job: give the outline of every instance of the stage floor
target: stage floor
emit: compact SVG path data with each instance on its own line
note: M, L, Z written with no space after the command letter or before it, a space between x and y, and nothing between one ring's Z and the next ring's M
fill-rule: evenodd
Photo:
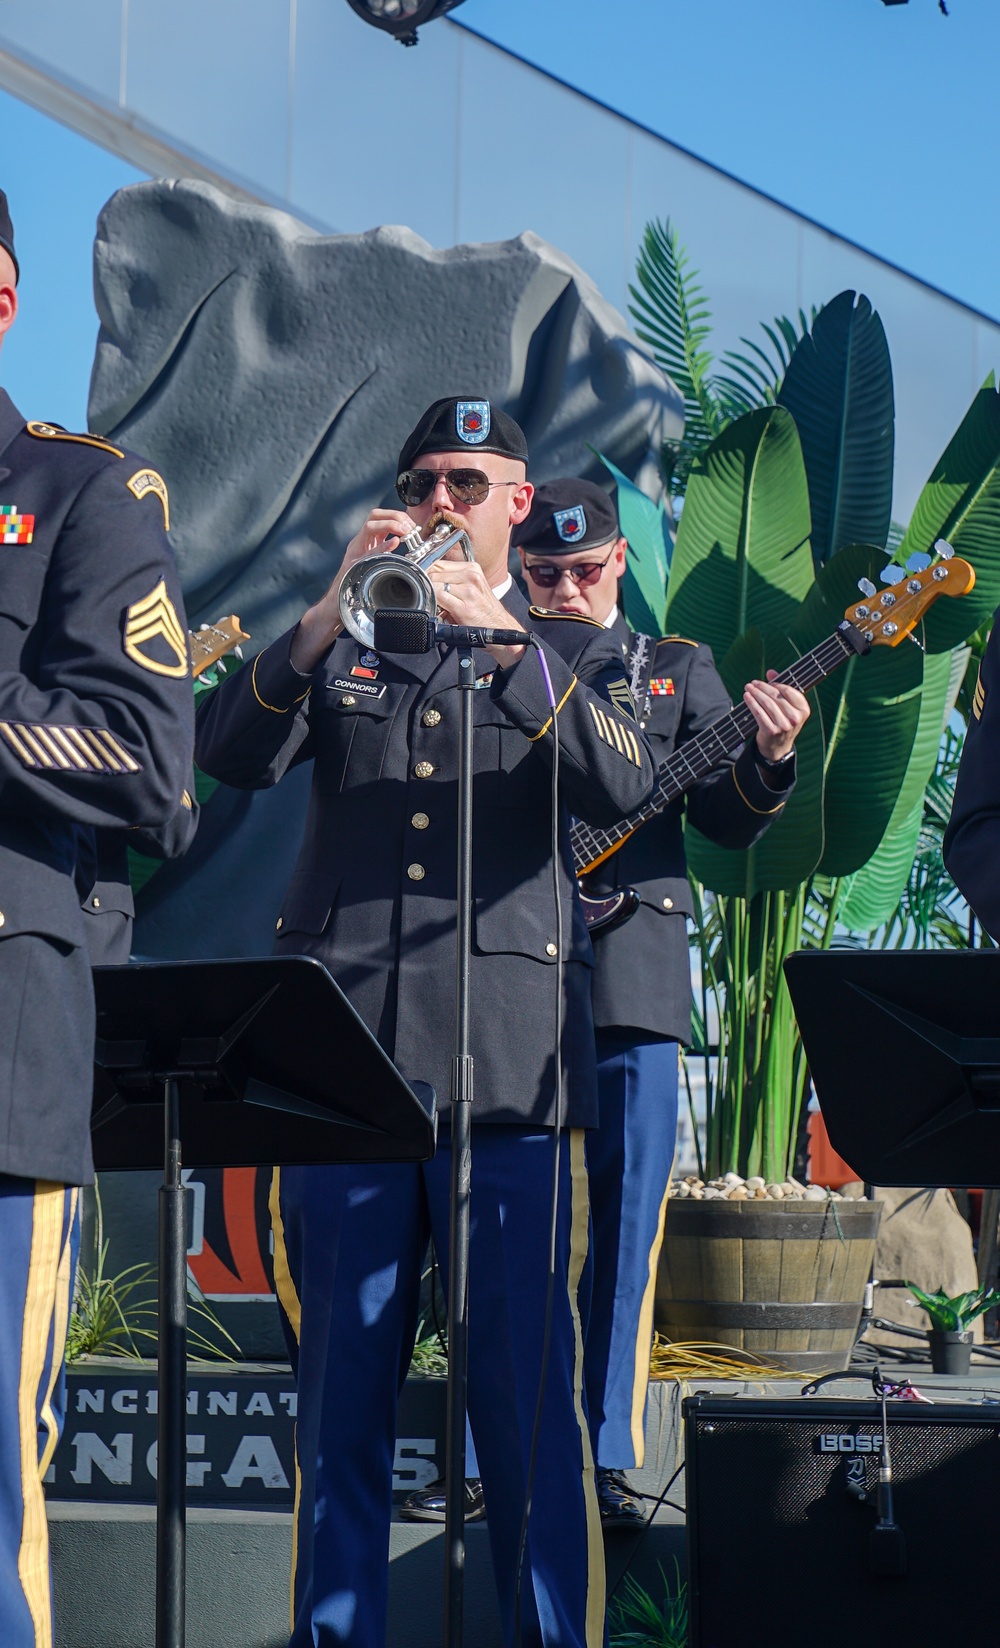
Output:
M57 1620L56 1648L149 1648L154 1632L154 1513L151 1506L52 1501L49 1505ZM194 1508L189 1513L187 1648L286 1648L291 1515L285 1511ZM392 1526L390 1552L390 1617L386 1648L439 1648L443 1561L443 1527L396 1522ZM654 1505L682 1459L681 1400L686 1395L768 1397L800 1395L802 1379L761 1382L705 1379L680 1386L674 1381L653 1382L646 1429L646 1465L629 1476ZM659 1568L672 1580L675 1560L685 1573L684 1474L682 1470L646 1530L605 1533L609 1590L620 1595L625 1571L655 1596L660 1589ZM485 1525L467 1529L466 1640L479 1648L501 1648ZM907 1378L933 1401L1000 1402L1000 1363L975 1358L969 1379L931 1375L928 1366L886 1360L882 1369L893 1379ZM860 1375L823 1388L823 1395L856 1400L871 1395L871 1380Z

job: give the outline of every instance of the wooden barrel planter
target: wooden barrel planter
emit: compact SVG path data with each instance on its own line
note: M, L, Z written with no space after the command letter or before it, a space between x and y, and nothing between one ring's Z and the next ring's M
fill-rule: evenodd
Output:
M810 1372L846 1369L860 1321L865 1286L870 1274L881 1211L880 1202L727 1201L671 1198L668 1202L665 1235L657 1274L655 1322L663 1337L675 1342L709 1342L753 1353L776 1365Z

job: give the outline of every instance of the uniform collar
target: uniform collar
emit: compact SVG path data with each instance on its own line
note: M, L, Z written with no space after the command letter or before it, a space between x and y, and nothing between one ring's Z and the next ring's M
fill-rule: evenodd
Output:
M615 616L609 627L622 646L623 656L627 656L633 640L633 633L620 610L616 608Z
M0 388L0 463L4 454L13 441L26 428L26 422L4 390ZM5 471L9 474L9 468L4 464Z

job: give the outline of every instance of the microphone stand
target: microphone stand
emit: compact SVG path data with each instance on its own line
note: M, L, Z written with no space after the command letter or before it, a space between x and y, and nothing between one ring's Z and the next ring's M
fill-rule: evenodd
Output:
M456 925L456 1012L455 1055L452 1063L448 1307L448 1373L446 1406L444 1648L462 1648L464 1607L466 1426L468 1354L468 1290L472 1145L473 1061L470 1051L470 983L472 888L473 736L474 646L536 644L532 635L519 631L476 628L437 623L429 610L375 609L373 616L374 645L378 652L424 653L438 640L455 647L458 657L459 729Z
M471 646L458 647L459 676L458 849L456 951L456 1031L451 1090L451 1121L447 1403L446 1410L445 1527L444 1648L461 1648L463 1637L465 1547L465 1496L468 1342L468 1288L471 1170L471 1115L473 1096L473 1059L470 1053L470 973L472 893L472 800L474 663Z

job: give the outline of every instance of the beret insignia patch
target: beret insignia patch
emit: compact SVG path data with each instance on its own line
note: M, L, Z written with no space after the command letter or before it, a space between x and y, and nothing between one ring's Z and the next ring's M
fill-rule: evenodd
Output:
M159 472L149 468L138 471L126 484L130 492L139 500L151 493L159 499L163 510L165 530L169 530L170 526L168 489Z
M475 445L482 444L489 436L491 421L490 403L484 399L475 401L459 401L456 406L456 433L464 444Z
M623 678L611 683L608 689L610 698L616 709L632 721L636 720L634 701L628 682Z
M138 665L155 673L177 678L186 677L190 672L187 636L180 623L162 579L148 595L128 608L124 618L123 644L126 654Z
M2 505L0 509L0 543L7 545L28 545L32 543L35 520L34 515L20 514L15 505Z
M557 533L561 541L568 544L582 540L586 533L587 527L586 515L582 504L567 509L555 511L552 518Z

